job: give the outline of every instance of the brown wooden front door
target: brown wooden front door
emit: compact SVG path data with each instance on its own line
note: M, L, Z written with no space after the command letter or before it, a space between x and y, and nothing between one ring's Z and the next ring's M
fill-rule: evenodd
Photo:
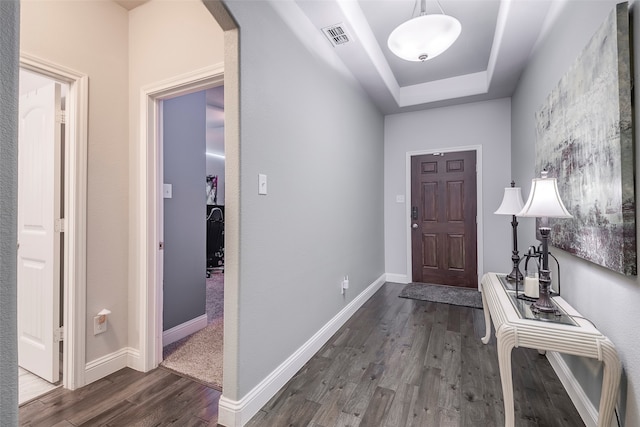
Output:
M477 287L476 184L476 151L466 151L413 156L411 160L411 186L412 266L413 282L420 282L469 287Z

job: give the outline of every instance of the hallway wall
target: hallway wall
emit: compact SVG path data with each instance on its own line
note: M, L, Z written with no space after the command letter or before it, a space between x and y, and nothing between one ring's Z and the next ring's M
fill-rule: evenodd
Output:
M38 1L26 0L21 2L21 30L20 35L21 51L76 70L89 76L88 176L87 199L86 363L127 346L128 342L128 232L128 93L128 22L127 11L113 2ZM111 310L108 332L93 336L93 318L103 307Z
M594 0L586 2L568 2L555 5L556 15L546 39L540 41L540 45L525 69L512 99L512 172L517 181L523 182L523 195L529 193L531 180L534 176L535 146L536 141L535 114L548 95L556 86L618 1L612 0ZM637 308L640 304L640 282L638 277L627 277L584 260L553 247L562 269L562 296L584 316L588 318L606 335L613 341L619 353L623 366L623 376L618 407L623 425L628 427L640 425L640 330L637 326L638 320ZM600 396L602 370L599 362L589 359L568 356L564 356L564 360L593 405L597 408ZM523 218L520 229L522 241L535 241L535 225L533 219ZM640 26L640 15L637 2L633 2L631 8L631 22L637 31ZM640 55L635 55L635 78L638 82L640 70ZM640 176L636 167L636 207L640 192ZM640 32L636 31L632 45L640 46ZM636 104L634 120L640 124L640 111ZM636 148L636 165L638 165L640 151ZM640 222L636 220L637 232L640 232Z
M131 232L129 238L129 251L133 254L138 253L138 247L147 243L138 241L138 202L142 194L139 185L139 171L142 160L139 156L140 114L140 96L143 88L209 66L222 65L224 61L224 50L223 33L213 17L200 0L165 1L161 0L152 0L132 10L129 14L129 100L129 168L130 172L129 187L129 199L130 205L128 221ZM138 270L144 266L142 262L131 263L129 270L129 319L137 319L140 315L140 287L147 284L138 283ZM128 333L130 348L140 348L139 324L131 320ZM203 177L202 193L204 198L205 186Z
M406 192L406 152L478 145L482 146L482 159L477 159L482 171L482 199L477 202L482 221L480 225L484 240L483 245L479 248L478 255L483 257L483 262L478 272L505 271L511 269L511 235L510 217L492 214L501 203L505 187L509 186L511 180L510 161L510 98L494 100L385 116L385 156L384 179L385 241L385 271L393 276L393 280L407 282L412 271L407 271L407 235L406 230L410 226L406 208L411 202L411 195ZM396 202L397 194L405 197L405 203Z
M225 397L236 401L244 397L324 326L331 319L384 273L383 207L383 117L356 82L347 79L327 62L321 52L309 48L296 38L278 7L288 8L285 2L225 2L238 24L240 43L240 225L238 307L225 307L225 313L238 313L238 345L236 354L225 352L225 360L238 361L237 383L225 375ZM268 195L258 195L258 173L268 177ZM350 287L344 296L339 290L343 275L349 275ZM323 35L318 31L313 33L324 43Z
M206 100L204 90L163 101L163 166L164 183L172 186L172 197L163 199L164 208L163 303L163 331L168 330L205 314L206 290L205 276L206 266L206 205L205 190Z

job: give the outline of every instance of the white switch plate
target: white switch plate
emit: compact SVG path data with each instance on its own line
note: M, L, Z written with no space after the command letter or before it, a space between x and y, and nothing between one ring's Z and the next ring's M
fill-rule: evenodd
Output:
M396 203L404 203L405 201L405 196L403 195L396 195Z
M172 198L172 184L163 184L163 197L168 199Z
M261 195L266 195L267 193L267 176L264 174L259 174L259 190L258 194Z

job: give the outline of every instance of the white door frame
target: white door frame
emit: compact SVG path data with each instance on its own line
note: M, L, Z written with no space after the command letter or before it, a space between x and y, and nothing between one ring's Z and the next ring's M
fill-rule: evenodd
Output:
M162 358L162 259L159 247L162 230L162 147L160 139L160 125L161 101L167 99L200 91L224 84L224 68L222 64L217 64L142 88L140 96L140 122L139 167L138 228L138 258L142 266L138 269L139 297L139 313L138 328L140 336L140 356L142 365L140 369L147 371L158 366Z
M431 149L406 152L406 190L405 194L411 195L411 157L415 156L432 154L437 153L442 153L466 151L476 151L476 179L477 187L476 191L477 209L476 231L477 235L477 261L478 287L483 273L483 241L482 226L483 222L482 199L482 145L474 145L470 146L450 147L438 149ZM411 210L411 199L410 196L405 204L406 215L405 219L407 258L407 275L409 282L413 282L412 271Z
M72 390L84 386L85 382L86 278L86 236L87 170L88 102L88 76L76 71L23 52L20 53L20 68L51 78L69 85L69 90L66 107L68 122L66 127L65 158L64 209L65 213L64 230L64 269L63 280L64 298L63 302L64 308L63 316L64 326L63 353L63 387Z

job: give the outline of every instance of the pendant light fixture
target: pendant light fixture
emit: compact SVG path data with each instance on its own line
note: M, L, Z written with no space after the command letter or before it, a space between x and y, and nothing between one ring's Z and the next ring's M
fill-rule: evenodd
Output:
M445 14L439 2L436 1L441 10L442 14L426 14L426 0L421 0L421 10L420 15L405 22L394 29L388 39L388 48L397 56L408 61L426 61L436 57L448 49L456 40L461 32L461 23L455 18Z

